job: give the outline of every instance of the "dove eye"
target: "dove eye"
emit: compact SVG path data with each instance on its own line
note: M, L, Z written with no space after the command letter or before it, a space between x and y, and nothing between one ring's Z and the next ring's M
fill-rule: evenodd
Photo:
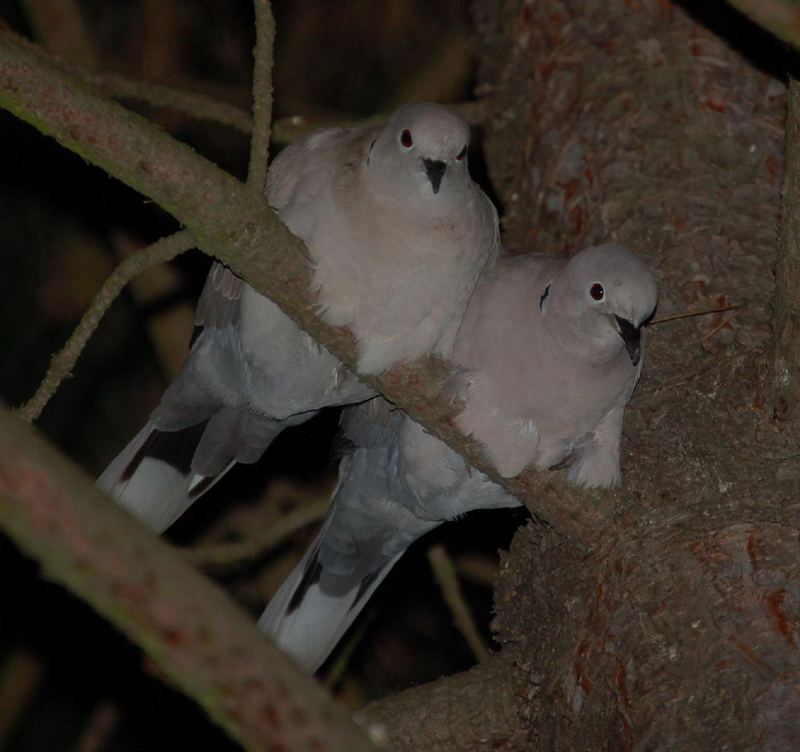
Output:
M413 143L412 135L410 130L406 128L401 133L400 141L403 147L408 149L412 147Z
M599 283L594 283L590 288L589 293L591 297L594 301L599 301L603 300L605 293L603 286Z
M458 161L461 161L466 157L468 149L468 145L465 144L461 151L458 154L455 159Z

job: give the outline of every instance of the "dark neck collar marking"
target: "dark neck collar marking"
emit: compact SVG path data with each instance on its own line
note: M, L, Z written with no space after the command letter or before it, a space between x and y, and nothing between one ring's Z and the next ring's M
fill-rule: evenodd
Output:
M543 311L544 300L548 297L551 285L551 283L545 287L544 291L539 300L539 305L540 311Z

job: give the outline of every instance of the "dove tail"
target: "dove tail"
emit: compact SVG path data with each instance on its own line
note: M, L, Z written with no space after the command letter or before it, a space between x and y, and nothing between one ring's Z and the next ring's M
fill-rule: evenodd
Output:
M402 551L346 589L335 587L336 580L325 568L320 559L320 546L324 528L304 557L287 578L273 597L257 623L260 628L305 671L312 674L322 665L369 600L373 593L402 554Z
M250 463L257 461L283 427L280 423L256 417L240 410L222 408L209 419L188 427L168 431L157 429L151 420L110 464L97 481L98 486L155 532L161 534L186 511L193 503L217 483L237 462Z
M148 423L110 464L97 480L97 485L156 533L162 533L206 490L222 476L224 472L212 479L196 479L191 469L193 456L206 425L206 422L178 431L163 432ZM189 490L194 479L195 492Z

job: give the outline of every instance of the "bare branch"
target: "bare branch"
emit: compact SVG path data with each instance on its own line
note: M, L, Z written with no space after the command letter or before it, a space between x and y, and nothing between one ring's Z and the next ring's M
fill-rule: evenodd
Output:
M183 113L195 119L219 123L248 135L253 131L253 120L249 113L233 104L209 96L184 89L107 72L97 72L59 60L52 60L52 65L90 85L99 92L114 99L137 101L156 107L162 107ZM271 142L284 145L291 143L298 138L321 128L378 125L387 122L390 113L382 113L366 119L356 120L343 118L335 119L316 119L298 115L273 120L271 124ZM470 102L447 105L449 109L458 114L473 126L481 126L489 115L485 102Z
M467 749L475 752L524 748L518 737L530 723L524 720L524 706L531 702L524 692L518 694L513 662L501 653L465 672L408 690L369 704L355 714L355 718L367 731L371 739L389 744L393 752L460 752ZM511 743L513 738L519 746Z
M260 193L265 190L270 139L272 112L272 76L275 27L271 6L271 0L254 0L255 21L257 42L254 50L253 89L253 131L251 139L248 175L248 184L256 191Z
M196 701L245 748L366 752L371 746L347 716L314 680L304 675L258 631L252 617L239 609L225 594L181 558L179 554L97 490L90 479L24 423L5 410L0 410L0 526L22 549L40 562L47 577L68 587L143 648L171 680Z
M157 107L165 107L188 115L196 119L214 122L227 126L246 134L252 132L252 120L249 113L232 104L218 100L210 96L152 82L133 79L118 74L93 72L80 67L61 64L62 69L78 78L104 94L115 99L138 101Z
M96 329L107 310L128 282L135 276L150 267L170 260L196 245L189 231L181 231L170 236L163 238L142 251L122 262L106 280L65 345L52 359L47 372L36 392L31 398L19 411L20 417L28 423L36 420L62 383L71 373L77 360Z
M185 549L182 552L185 559L199 566L216 571L229 571L233 568L248 564L271 551L299 530L323 519L330 505L328 495L314 501L306 501L298 508L282 516L267 528L261 530L248 540L231 543L206 544Z
M427 553L429 561L446 603L450 609L455 624L469 646L474 656L478 662L484 662L489 658L490 654L480 635L471 612L464 598L454 565L443 545L439 544L430 547Z
M727 0L731 5L748 16L759 25L796 47L800 46L800 10L795 0Z

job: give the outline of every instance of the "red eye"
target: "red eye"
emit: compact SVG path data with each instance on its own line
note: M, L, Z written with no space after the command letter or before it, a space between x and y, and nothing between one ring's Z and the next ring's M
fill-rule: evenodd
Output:
M589 292L592 299L596 301L601 301L604 297L604 290L603 286L599 283L594 283L591 287Z
M456 157L457 162L458 161L462 161L466 156L468 151L468 145L464 145L464 146L461 151L460 151Z
M413 145L413 141L410 129L404 129L401 133L400 141L403 147L409 148Z

